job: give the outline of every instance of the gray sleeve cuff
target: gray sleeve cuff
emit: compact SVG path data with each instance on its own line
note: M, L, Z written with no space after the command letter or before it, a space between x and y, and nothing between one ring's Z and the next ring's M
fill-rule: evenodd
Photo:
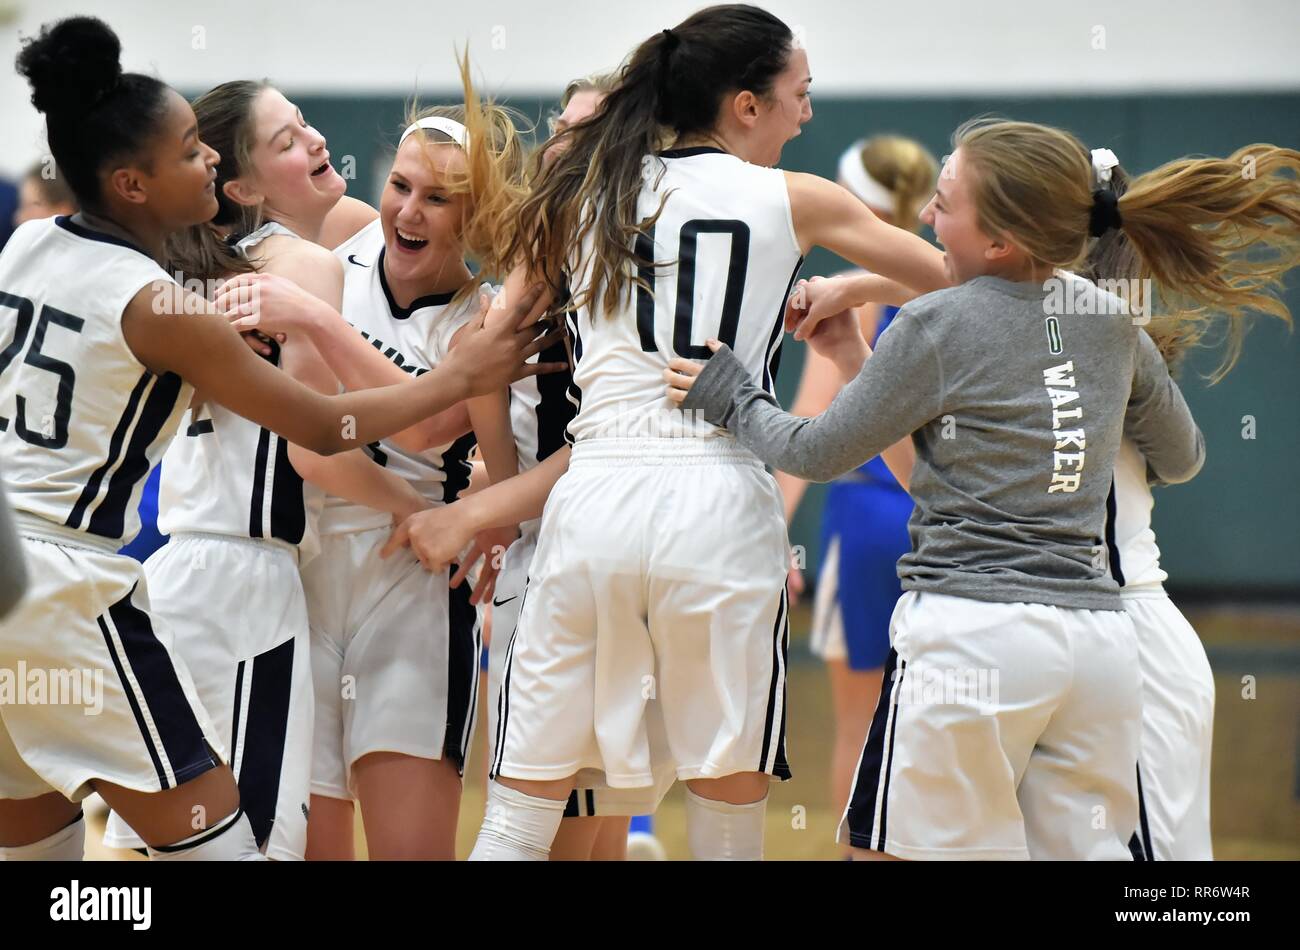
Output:
M747 387L752 387L748 372L729 347L724 345L708 360L682 405L683 411L694 411L714 425L727 426L735 413L736 403Z

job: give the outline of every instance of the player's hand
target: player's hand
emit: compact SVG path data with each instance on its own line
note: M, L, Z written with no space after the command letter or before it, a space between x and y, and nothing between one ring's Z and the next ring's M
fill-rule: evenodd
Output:
M703 368L703 363L679 357L673 357L663 372L664 381L668 384L667 398L675 404L680 405L684 402ZM712 352L717 352L721 346L719 340L711 339L705 342Z
M799 280L787 301L784 319L786 332L793 331L796 340L807 340L815 331L822 321L860 304L862 301L852 299L850 277L814 277L808 280Z
M477 605L492 596L506 550L519 536L517 529L512 527L487 529L476 534L468 551L460 560L458 568L450 580L449 586L454 588L460 585L479 561L483 562L475 587L470 599L472 604Z
M241 332L255 329L268 336L306 331L326 306L320 299L285 277L264 273L240 274L226 281L218 288L214 301L218 311L227 317L235 328Z
M512 382L527 376L557 372L566 368L566 363L527 363L530 358L564 338L565 329L539 321L537 312L542 296L542 288L538 284L513 303L505 303L499 293L495 298L480 293L480 311L457 336L457 343L440 365L445 372L459 374L467 385L470 397L485 395L505 388ZM509 311L505 319L499 318L502 307Z
M390 538L381 551L381 558L388 558L404 547L409 547L427 571L435 573L445 569L468 547L474 536L474 527L466 520L459 502L420 511L402 520L395 528Z

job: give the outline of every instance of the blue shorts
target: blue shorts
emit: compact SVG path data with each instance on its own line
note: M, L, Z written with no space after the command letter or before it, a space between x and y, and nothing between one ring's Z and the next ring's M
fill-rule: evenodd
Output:
M898 486L869 482L838 482L831 485L823 512L822 559L814 605L812 652L826 660L844 659L850 669L861 671L882 668L890 651L889 626L894 607L902 592L897 573L897 560L912 549L907 527L914 506L911 497Z

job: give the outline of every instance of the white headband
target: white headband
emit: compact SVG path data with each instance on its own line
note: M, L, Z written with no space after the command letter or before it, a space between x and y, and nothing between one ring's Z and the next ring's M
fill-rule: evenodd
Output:
M861 152L866 142L860 140L849 147L840 157L838 169L838 176L856 196L872 209L891 214L896 210L896 201L891 191L869 174L861 162Z
M415 132L420 129L425 129L439 131L451 138L462 148L467 148L468 140L468 133L464 125L452 119L440 116L433 116L419 119L405 129L399 140L399 147Z
M1114 152L1106 148L1091 149L1091 157L1092 165L1096 179L1103 186L1110 184L1112 177L1112 169L1119 165L1119 161Z

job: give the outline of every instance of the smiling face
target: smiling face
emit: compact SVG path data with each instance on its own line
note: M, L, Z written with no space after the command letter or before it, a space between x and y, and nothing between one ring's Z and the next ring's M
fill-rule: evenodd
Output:
M945 273L952 282L961 283L984 274L994 273L998 268L994 257L1004 245L983 232L979 227L972 178L973 172L963 162L962 150L958 148L948 159L939 177L936 193L920 213L921 220L933 228L936 238L945 251Z
M390 280L420 286L431 292L449 280L458 280L465 272L460 234L469 211L469 194L451 192L448 179L463 180L466 170L465 153L455 144L424 144L421 133L414 133L400 146L380 199L380 218L385 240L385 271Z
M749 113L746 152L746 159L755 164L774 166L779 162L782 150L786 143L800 134L802 125L811 120L813 114L809 89L812 80L806 50L793 47L784 69L778 74L768 95L762 98L754 98L750 107L741 106L741 111ZM727 100L735 105L739 100Z
M168 230L177 230L208 221L217 213L217 203L214 184L219 153L200 142L194 112L187 101L175 91L168 90L164 115L143 161L134 166L142 184L149 208L156 220Z
M267 215L298 220L312 220L323 217L346 191L346 183L330 163L325 138L306 122L300 110L275 88L266 88L259 93L252 107L253 136L250 151L250 168L238 178L226 184L227 195L244 204L261 202Z

